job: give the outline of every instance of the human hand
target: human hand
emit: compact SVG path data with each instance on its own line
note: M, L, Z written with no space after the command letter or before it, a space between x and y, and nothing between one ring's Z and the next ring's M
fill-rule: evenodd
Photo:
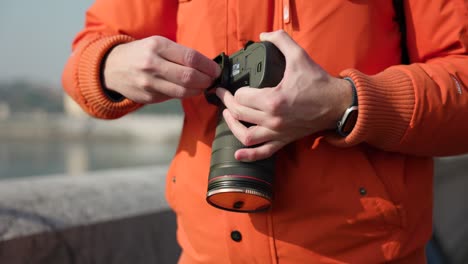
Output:
M178 44L166 38L158 36L154 36L113 47L104 64L103 72L104 84L107 89L115 91L136 102L147 104L160 102L172 98L184 98L197 95L201 93L212 84L213 80L218 77L221 71L218 64L196 51Z
M293 141L316 132L335 128L337 122L346 109L352 102L352 90L351 85L348 81L338 78L332 77L310 58L306 52L285 32L281 30L270 33L261 33L260 40L274 43L285 56L286 62L285 72L282 81L275 87L258 89L247 87L240 88L233 95L224 88L218 88L216 93L226 106L223 115L229 128L237 139L246 146L261 145L249 148L243 148L236 151L235 158L242 161L253 161L268 158L285 145ZM247 128L240 120L253 124Z

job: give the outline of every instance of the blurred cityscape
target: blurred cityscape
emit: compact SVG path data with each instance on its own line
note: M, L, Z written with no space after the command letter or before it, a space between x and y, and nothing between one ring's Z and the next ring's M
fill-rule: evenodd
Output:
M181 109L177 100L143 108L135 113L111 122L90 118L65 95L61 86L61 75L66 61L71 53L71 48L74 37L83 27L86 10L95 1L91 0L72 1L68 0L49 0L39 1L17 0L1 0L0 5L0 34L3 40L0 46L0 179L53 174L74 175L84 171L162 164L167 164L173 153L181 122Z
M85 114L62 90L37 83L20 80L0 82L0 160L0 178L22 177L35 175L56 174L76 175L90 170L94 170L162 164L167 165L174 152L180 129L182 118L182 111L178 101L173 100L160 104L145 107L136 112L118 120L106 121L92 118Z

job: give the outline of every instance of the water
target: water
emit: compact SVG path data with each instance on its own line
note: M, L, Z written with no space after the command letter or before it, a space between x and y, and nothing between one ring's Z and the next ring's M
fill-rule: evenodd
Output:
M109 142L87 141L72 142L62 141L32 141L0 141L0 179L9 178L56 174L77 175L88 171L101 170L115 168L130 167L152 165L167 165L170 161L175 151L175 145L152 143L150 144L130 142Z

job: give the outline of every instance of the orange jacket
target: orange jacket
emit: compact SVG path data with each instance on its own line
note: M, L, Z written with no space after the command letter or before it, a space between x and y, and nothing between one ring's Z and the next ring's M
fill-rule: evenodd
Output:
M274 208L267 213L243 214L223 211L210 206L205 201L211 142L214 136L216 107L209 105L203 96L183 100L185 120L179 146L167 176L167 200L177 214L178 240L184 250L179 263L379 263L387 261L406 263L425 263L424 247L431 233L433 164L430 156L451 155L468 151L468 117L467 2L463 0L406 1L408 49L412 65L400 65L400 37L391 1L366 1L334 0L322 1L300 0L97 0L87 12L85 28L75 39L71 56L64 71L63 82L66 91L90 114L100 118L117 118L141 106L127 99L120 102L112 102L103 94L99 78L101 59L113 45L153 35L162 35L213 57L223 51L231 54L241 48L247 40L257 40L260 32L284 29L305 49L312 58L331 74L351 77L356 82L359 104L359 117L353 132L343 139L331 134L323 136L312 135L287 146L278 153ZM239 243L233 240L231 235L240 239Z

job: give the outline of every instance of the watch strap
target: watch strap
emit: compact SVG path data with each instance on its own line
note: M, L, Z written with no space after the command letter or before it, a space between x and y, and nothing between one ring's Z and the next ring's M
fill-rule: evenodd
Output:
M344 77L346 78L342 78L347 81L351 84L352 90L352 105L350 106L358 106L357 90L354 82L350 77Z
M353 113L358 111L358 105L357 90L353 80L349 77L342 78L347 81L351 84L352 92L352 104L347 108L342 117L337 123L337 132L340 136L345 137L349 135L352 129L348 131L344 131L344 127L348 120L348 119ZM356 124L353 124L353 128L354 126Z

